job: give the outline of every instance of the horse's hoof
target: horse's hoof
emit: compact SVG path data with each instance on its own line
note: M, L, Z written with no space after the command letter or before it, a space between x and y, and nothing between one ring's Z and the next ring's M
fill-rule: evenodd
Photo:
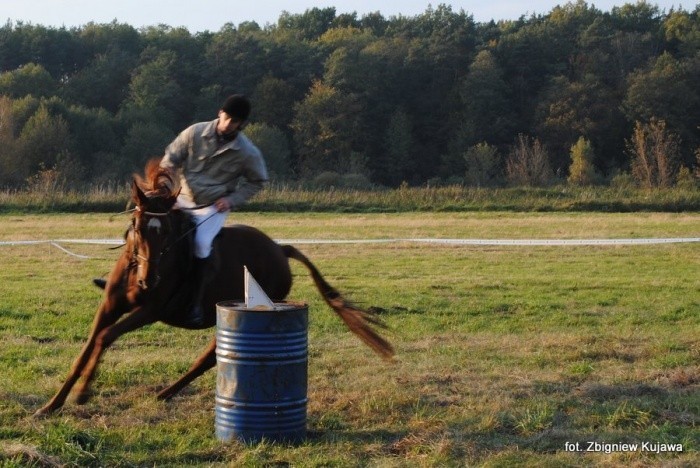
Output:
M174 393L170 392L162 391L156 395L156 399L159 401L169 401L174 395Z
M76 404L81 405L87 403L91 396L92 395L88 392L83 392L85 393L79 393L76 398L75 400Z
M33 415L34 418L41 418L46 417L55 411L54 410L54 409L48 405L45 406L35 411Z

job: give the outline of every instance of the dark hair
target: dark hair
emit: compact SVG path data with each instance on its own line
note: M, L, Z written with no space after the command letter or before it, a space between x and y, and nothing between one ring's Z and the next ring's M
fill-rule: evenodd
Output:
M234 119L244 121L248 118L251 110L251 104L246 96L239 94L235 94L228 97L224 102L221 107L223 111Z

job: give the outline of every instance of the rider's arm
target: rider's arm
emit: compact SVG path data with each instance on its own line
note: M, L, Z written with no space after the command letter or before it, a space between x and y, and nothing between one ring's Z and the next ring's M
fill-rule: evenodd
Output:
M176 169L181 168L189 153L189 150L193 136L194 127L189 127L180 133L168 146L165 150L165 153L160 163L160 166L169 169Z

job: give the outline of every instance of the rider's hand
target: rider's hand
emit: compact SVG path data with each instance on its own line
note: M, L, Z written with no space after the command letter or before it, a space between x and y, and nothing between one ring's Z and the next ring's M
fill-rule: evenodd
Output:
M231 207L231 205L229 201L225 198L221 198L217 200L216 200L214 204L218 212L223 212L230 211Z

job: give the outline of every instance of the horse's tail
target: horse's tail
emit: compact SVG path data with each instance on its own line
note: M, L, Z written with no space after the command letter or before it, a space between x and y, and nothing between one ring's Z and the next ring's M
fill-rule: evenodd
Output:
M372 329L371 325L387 328L385 324L371 313L362 310L347 302L338 291L327 283L318 270L305 255L291 245L283 245L282 248L286 256L302 263L308 268L314 281L324 300L345 323L349 329L383 358L388 359L394 356L394 350L391 344Z

